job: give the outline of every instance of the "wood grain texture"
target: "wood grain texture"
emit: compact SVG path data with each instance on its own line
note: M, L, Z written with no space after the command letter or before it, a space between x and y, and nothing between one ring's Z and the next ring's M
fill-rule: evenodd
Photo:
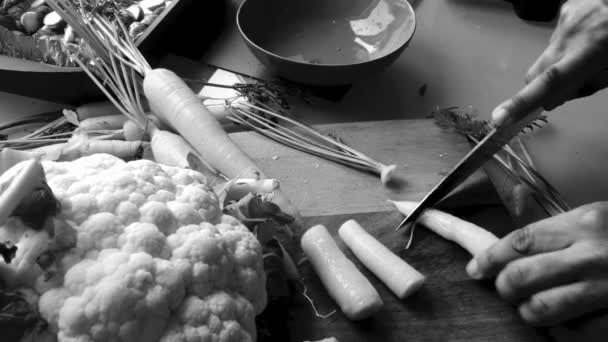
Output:
M369 212L388 211L393 209L386 199L419 200L470 150L470 145L465 139L456 133L440 129L430 120L399 120L346 123L315 126L321 131L337 135L346 143L380 162L397 165L396 182L388 188L382 186L378 176L347 167L283 146L257 134L248 132L231 134L231 136L259 165L271 177L278 178L281 182L281 188L300 210L302 216L330 215Z
M344 342L380 341L384 342L411 341L484 341L527 342L550 341L542 331L525 325L518 316L515 308L499 298L491 282L481 282L470 279L465 272L465 266L471 257L463 249L422 228L417 229L413 245L406 251L404 247L408 237L401 232L394 232L392 228L403 218L398 212L380 212L307 218L306 225L324 224L333 235L341 248L378 290L385 304L384 310L372 318L362 322L351 322L339 311L327 319L316 318L308 302L300 295L295 298L288 319L291 341L313 340L333 336ZM418 292L401 301L382 283L358 261L339 238L337 230L342 223L349 219L354 219L379 240L427 277L427 282ZM337 308L332 299L328 297L319 280L311 270L304 267L303 276L310 295L321 313L326 313Z

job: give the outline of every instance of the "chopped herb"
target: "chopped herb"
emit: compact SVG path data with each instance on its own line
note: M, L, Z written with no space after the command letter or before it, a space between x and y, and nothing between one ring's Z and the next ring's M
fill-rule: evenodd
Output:
M518 143L521 151L522 155L518 154L510 144L505 145L501 152L497 153L493 157L508 175L522 184L524 184L532 190L539 203L544 209L548 215L553 216L570 210L569 206L562 198L560 194L533 166L523 143L517 138L513 140ZM459 112L457 107L450 107L433 111L430 115L438 126L447 129L452 129L464 135L473 142L476 143L485 137L491 130L491 126L487 121L477 119L474 114L463 112ZM522 130L523 132L537 128L542 127L542 123L547 123L547 117L541 115L531 124Z

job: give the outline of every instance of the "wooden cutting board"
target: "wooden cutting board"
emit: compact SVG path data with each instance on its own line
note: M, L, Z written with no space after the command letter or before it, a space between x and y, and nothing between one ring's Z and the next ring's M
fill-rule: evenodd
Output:
M339 136L345 143L374 159L386 164L397 164L396 181L389 187L382 186L378 176L357 170L283 146L255 133L235 133L230 136L259 163L260 167L270 176L280 179L282 189L299 209L303 216L312 216L387 211L393 209L386 199L396 199L419 200L471 149L469 143L459 134L439 128L430 120L392 120L334 124L315 126L321 131Z
M530 328L520 321L515 309L499 298L491 284L472 280L465 274L465 266L471 257L458 246L422 229L417 229L412 247L408 251L404 249L408 236L393 230L403 217L386 202L388 198L397 199L420 200L470 149L470 145L458 134L440 129L430 120L406 120L351 123L317 126L320 130L337 135L351 146L384 163L398 165L398 186L386 188L381 185L377 176L360 172L280 145L254 133L235 133L232 138L251 155L270 176L280 179L282 189L300 210L307 228L317 223L325 225L334 236L339 245L377 289L385 304L385 309L373 318L360 322L351 322L338 311L329 318L318 318L302 295L296 295L284 320L275 324L289 328L290 341L299 342L333 336L343 342L378 341L386 342L409 341L506 341L521 342L546 340L541 331ZM418 293L404 300L399 300L355 258L337 236L338 227L347 219L355 219L384 244L421 272L427 276L426 284ZM336 305L326 292L316 276L310 269L303 268L304 282L320 313L326 313L336 309ZM510 220L503 211L489 211L484 212L491 222ZM485 200L466 195L464 201L470 203ZM489 226L499 237L507 232L497 230L497 226Z

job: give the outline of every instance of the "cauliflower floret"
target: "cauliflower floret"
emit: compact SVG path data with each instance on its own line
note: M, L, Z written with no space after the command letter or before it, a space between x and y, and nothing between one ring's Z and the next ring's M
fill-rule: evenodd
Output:
M55 309L41 310L46 319L51 320L56 319L60 340L81 340L104 341L116 340L127 341L155 341L160 337L170 316L171 310L176 308L185 295L184 282L178 269L174 267L170 261L152 257L146 253L130 254L116 250L109 253L100 254L97 261L83 261L87 270L83 270L77 265L73 267L86 274L85 279L76 279L66 275L66 289L71 290L71 296L67 298L58 313ZM66 295L52 290L43 294L39 304L53 304L55 298ZM73 281L78 283L70 286Z
M250 302L238 295L231 295L225 292L217 292L207 297L203 298L192 296L186 298L173 316L166 332L160 341L167 342L206 341L241 342L255 341L256 333L254 319L254 309Z
M243 226L235 226L228 224L213 225L208 223L202 223L198 226L191 225L180 228L176 233L169 236L167 241L172 251L172 259L186 274L190 292L200 297L204 297L216 290L226 289L240 293L252 303L257 313L261 312L266 304L265 282L262 259L262 249L256 238Z
M125 252L129 253L144 252L156 257L164 258L165 259L169 257L170 253L169 249L166 243L166 237L162 232L158 230L157 226L153 224L137 222L127 226L124 233L120 237L118 241L118 246Z
M112 156L99 154L68 162L43 162L48 183L63 208L57 219L75 230L77 246L57 256L57 277L36 288L44 290L39 299L40 312L61 341L189 341L194 340L255 341L255 314L261 312L267 303L261 246L252 233L235 219L222 214L217 196L206 183L205 177L197 171L164 166L144 159L127 163Z

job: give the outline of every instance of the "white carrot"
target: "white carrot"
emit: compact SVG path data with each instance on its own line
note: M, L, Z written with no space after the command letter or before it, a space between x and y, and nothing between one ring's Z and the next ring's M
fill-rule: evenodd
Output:
M110 154L122 159L127 160L137 159L149 143L145 142L135 142L119 140L98 140L82 138L78 138L65 143L49 145L30 150L32 152L42 154L41 158L45 160L58 161L69 161L97 153L105 153Z
M425 283L425 276L423 275L390 250L362 228L355 220L347 220L340 228L338 232L340 236L356 257L372 272L387 285L387 286L398 298L402 299L417 291Z
M494 234L474 224L456 217L447 213L433 209L427 209L421 215L418 220L419 223L425 226L442 237L456 243L468 251L471 255L476 255L494 244L498 239ZM407 215L416 208L417 203L409 201L391 201L402 214Z
M147 143L143 142L132 142L120 140L91 140L82 143L78 148L73 150L74 155L78 155L78 157L100 153L108 153L125 160L136 159L141 152L141 151Z
M375 288L369 281L343 253L325 227L321 225L317 225L306 231L301 238L301 247L330 295L336 302L347 317L352 320L364 319L379 311L383 306L383 302Z
M142 129L135 121L131 120L126 120L122 127L125 140L131 141L150 140L150 132L145 132L144 130L149 128ZM168 130L170 129L163 124L156 116L152 115L147 115L148 119L160 130Z
M150 142L153 155L155 160L162 164L184 168L188 168L195 169L206 174L217 174L216 170L199 156L196 150L193 149L191 145L180 136L165 130L158 129L151 123L149 129L151 138Z
M171 71L164 69L146 69L143 84L143 88L151 109L161 120L166 122L188 141L201 157L222 174L228 178L256 178L263 179L268 178L250 157L238 146L233 142L216 119L200 101L196 95L181 78ZM296 218L296 222L300 223L300 217L296 208L279 189L273 192L272 201L281 207L282 211Z
M145 132L132 120L126 120L123 125L122 130L123 128L123 133L125 140L130 141L135 141L148 140L149 138Z
M78 127L84 131L105 130L113 130L122 129L123 125L128 119L127 117L121 114L115 115L107 115L90 118L85 119L79 122Z
M89 118L92 118L102 116L120 114L120 110L110 101L102 101L98 102L93 102L81 105L75 108L71 109L65 109L63 113L69 121L76 125L80 122Z
M278 180L274 179L263 179L245 178L241 178L236 180L229 186L227 190L226 201L231 201L240 199L249 193L258 194L266 194L271 193L279 189L280 184Z

